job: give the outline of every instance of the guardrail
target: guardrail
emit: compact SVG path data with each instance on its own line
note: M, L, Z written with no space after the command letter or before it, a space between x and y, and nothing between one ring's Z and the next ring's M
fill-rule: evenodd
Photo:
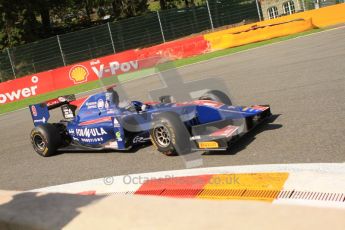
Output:
M305 11L338 3L344 2L345 0L312 0L290 0L270 1L248 0L201 0L197 6L181 9L171 9L154 12L150 12L143 15L114 22L110 22L100 25L70 33L62 34L49 38L3 50L0 54L0 82L51 69L76 63L83 61L116 53L131 49L151 46L175 39L225 26L234 26L240 24L247 24L253 22L257 22L298 12Z
M124 73L154 66L160 58L166 58L170 60L174 60L202 54L211 51L268 39L302 31L315 27L323 27L341 23L345 23L345 3L283 17L246 25L208 34L165 43L151 47L142 49L130 50L115 54L110 55L47 71L28 76L14 80L0 83L0 104L4 104L20 100L26 98L79 84L96 80L102 77L112 76Z
M154 12L149 12L144 15L107 23L78 31L64 34L4 50L0 55L0 82L15 78L64 66L136 48L147 47L184 37L193 34L227 25L235 24L244 20L254 22L259 20L255 0L244 1L240 0L233 1L223 0L202 0L200 5L193 7L181 9L171 9Z
M78 63L73 65L66 66L8 81L0 84L0 105L24 99L30 97L88 82L94 81L100 78L104 78L130 72L155 66L161 59L173 60L201 54L207 52L209 47L207 42L202 35L182 40L166 43L148 48L134 50L134 49L111 55Z

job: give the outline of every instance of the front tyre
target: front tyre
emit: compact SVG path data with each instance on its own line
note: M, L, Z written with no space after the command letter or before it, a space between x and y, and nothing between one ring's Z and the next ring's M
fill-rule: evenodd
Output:
M185 125L181 120L177 114L173 112L164 112L157 115L154 119L153 123L153 127L150 131L150 135L152 143L156 147L158 151L168 156L173 156L179 154L185 154L190 152L191 150L190 135Z
M210 90L200 97L199 100L208 100L220 102L227 105L232 105L231 99L230 99L228 95L223 92L219 90Z
M57 127L51 124L44 124L36 127L32 130L30 136L32 145L35 151L40 155L44 157L48 157L54 155L59 147L61 146L61 141L62 143L61 137L59 131Z

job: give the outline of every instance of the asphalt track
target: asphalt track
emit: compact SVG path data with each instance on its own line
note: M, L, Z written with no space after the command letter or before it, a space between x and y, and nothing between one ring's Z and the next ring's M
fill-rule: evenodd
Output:
M204 167L235 165L333 162L345 162L345 59L345 28L337 29L279 43L203 62L178 69L178 73L187 81L212 77L220 77L224 79L236 104L270 104L275 115L270 122L259 127L252 133L234 145L227 153L212 153L201 155ZM24 190L102 177L135 173L180 169L186 168L184 157L167 157L154 150L151 145L136 151L126 152L80 153L67 153L48 158L41 157L33 152L29 139L29 134L32 124L28 110L23 110L0 116L0 189ZM160 83L156 75L124 84L125 88L130 91L133 98L145 97L147 90L160 87Z

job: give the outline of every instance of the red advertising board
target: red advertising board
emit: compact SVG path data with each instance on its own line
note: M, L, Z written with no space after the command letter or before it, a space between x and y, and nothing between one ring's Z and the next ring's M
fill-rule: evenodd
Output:
M46 93L55 89L53 82L52 71L42 72L37 74L28 76L13 80L5 82L0 84L0 104L3 104L19 100L33 96Z
M65 88L111 76L115 76L121 74L155 66L162 58L170 60L178 59L205 53L209 48L206 40L201 36L190 38L162 44L148 48L127 51L95 59L82 62L76 64L58 68L53 70L43 72L9 81L0 84L0 105L24 99L33 96Z
M169 42L158 45L140 50L140 58L144 58L156 55L159 55L166 59L173 60L197 55L202 54L208 51L209 47L208 43L203 36L195 36L197 37L188 38L171 42Z

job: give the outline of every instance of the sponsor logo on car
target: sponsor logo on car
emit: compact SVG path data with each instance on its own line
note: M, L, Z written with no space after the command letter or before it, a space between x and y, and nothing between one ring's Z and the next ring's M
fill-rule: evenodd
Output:
M97 102L97 107L100 111L101 110L104 108L105 104L103 99L99 99Z
M51 106L59 104L60 103L65 102L68 100L64 97L60 96L60 97L50 100L46 102L47 106Z
M219 146L217 142L213 141L209 141L207 142L199 142L199 148L201 149L205 149L218 148Z
M83 83L87 81L87 76L88 78L89 73L86 67L82 65L76 65L72 67L69 72L69 77L73 82L74 84L78 84Z
M88 143L92 143L103 142L103 138L102 137L98 137L96 138L81 138L80 140L83 142Z
M74 115L72 110L67 106L63 106L61 107L64 117L64 118L69 119L75 118L74 117Z
M116 132L116 137L118 141L122 141L121 133L119 132L120 131Z
M141 136L137 136L133 138L133 142L134 144L139 143L144 143L150 138L145 138Z
M39 80L40 79L36 76L32 76L31 78L31 82L35 84L35 85L19 89L13 91L0 94L0 104L3 104L8 102L8 101L10 102L21 99L26 98L33 96L37 94L37 91L36 91L38 87L37 84Z
M44 117L41 119L36 119L35 118L34 123L46 123L46 118Z
M37 111L35 106L33 105L32 104L31 109L32 115L36 117L37 115Z
M93 109L97 108L97 102L86 102L86 105L87 109Z
M88 138L93 137L102 136L108 133L102 128L76 128L75 131L76 135L80 137L86 137Z
M120 127L120 125L117 119L115 117L114 119L114 127Z
M59 104L61 102L57 99L53 99L46 102L47 107L48 106L51 106Z
M59 102L64 102L68 100L64 97L61 97L61 96L57 98Z

